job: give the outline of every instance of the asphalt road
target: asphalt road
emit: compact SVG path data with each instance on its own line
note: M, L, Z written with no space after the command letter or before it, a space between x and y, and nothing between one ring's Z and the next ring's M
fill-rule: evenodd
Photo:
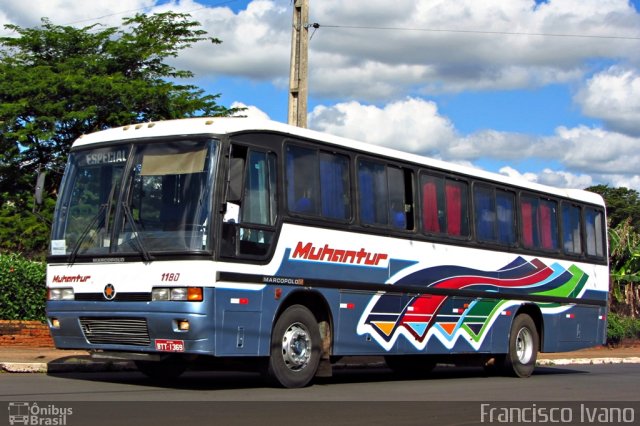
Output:
M333 378L317 379L315 385L302 389L277 389L268 387L257 374L245 373L211 372L188 372L172 384L160 385L135 372L44 374L0 374L0 400L5 402L9 413L18 411L17 403L28 404L29 414L49 418L39 424L51 424L53 417L58 416L58 424L73 425L96 425L267 424L341 425L345 424L503 424L497 416L507 407L516 407L518 413L535 413L549 417L550 413L564 414L563 424L600 424L617 415L617 423L626 423L633 415L632 424L640 424L640 364L610 364L551 367L538 367L532 377L525 379L487 376L481 368L438 367L427 379L400 379L385 368L358 368L336 371ZM0 425L7 418L0 410Z

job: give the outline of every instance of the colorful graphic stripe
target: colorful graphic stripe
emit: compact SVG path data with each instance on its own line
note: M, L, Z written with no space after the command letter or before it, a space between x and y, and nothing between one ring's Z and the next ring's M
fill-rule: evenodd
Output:
M417 349L424 349L430 337L435 335L447 348L451 348L461 336L478 350L492 324L510 306L519 305L518 301L503 300L498 298L484 299L454 297L436 294L424 294L413 297L405 304L399 303L399 296L388 293L374 296L364 312L358 325L358 334L370 333L385 349L390 350L399 336L404 335ZM440 266L417 271L397 281L396 285L417 285L437 289L486 291L499 294L522 295L523 299L528 295L577 298L582 295L588 276L574 265L567 269L556 263L549 266L537 258L529 262L519 256L511 263L496 271L483 271L457 266ZM539 303L540 309L556 308L567 309L556 303Z

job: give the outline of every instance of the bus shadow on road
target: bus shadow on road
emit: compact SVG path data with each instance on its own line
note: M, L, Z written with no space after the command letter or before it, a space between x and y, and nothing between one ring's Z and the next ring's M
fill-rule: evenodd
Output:
M233 371L201 370L196 371L190 370L177 378L169 380L159 380L150 378L137 371L105 372L96 373L82 372L48 373L49 376L68 379L121 384L136 386L163 388L179 390L229 390L267 388L271 386L261 374L255 372ZM416 381L437 382L441 381L454 382L458 380L491 380L498 381L521 380L516 378L490 374L480 367L466 367L438 366L431 373L419 375L398 374L385 367L371 368L344 368L334 369L332 377L316 377L313 383L320 386L389 382ZM585 374L589 372L584 370L545 366L536 368L532 377Z

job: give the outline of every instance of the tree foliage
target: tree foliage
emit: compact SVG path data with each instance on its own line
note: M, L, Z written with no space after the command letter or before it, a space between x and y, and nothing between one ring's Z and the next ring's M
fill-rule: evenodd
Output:
M177 56L181 50L203 40L217 45L221 40L209 37L189 15L169 12L150 16L142 14L124 19L121 27L103 27L98 24L81 28L56 25L44 18L38 28L24 28L7 24L5 28L16 35L0 37L0 206L10 203L23 213L29 210L26 204L33 189L37 169L45 168L61 171L66 161L68 151L73 141L83 134L132 123L205 115L210 116L228 115L234 111L217 104L218 95L210 95L193 85L176 83L181 79L192 77L191 71L180 70L167 63L167 59ZM62 176L58 172L47 181L46 193L54 194ZM7 217L14 213L3 210L0 215Z
M640 317L640 235L634 231L630 224L630 219L609 230L609 237L611 289L611 307L614 312L633 317Z
M46 287L45 283L46 265L41 262L31 261L16 253L6 254L0 253L0 319L19 320L45 320L45 307Z
M635 232L640 234L640 194L635 190L622 187L613 188L606 185L597 185L585 189L600 194L605 200L610 229L615 228L619 225L628 221Z

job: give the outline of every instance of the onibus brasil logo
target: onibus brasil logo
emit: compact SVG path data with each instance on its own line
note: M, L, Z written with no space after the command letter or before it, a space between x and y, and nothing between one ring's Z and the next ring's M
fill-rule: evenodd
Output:
M60 407L53 404L48 404L42 407L35 402L31 403L27 402L9 402L8 407L9 424L14 425L19 424L32 426L33 425L51 425L60 426L67 425L67 420L73 413L73 409L69 407Z

